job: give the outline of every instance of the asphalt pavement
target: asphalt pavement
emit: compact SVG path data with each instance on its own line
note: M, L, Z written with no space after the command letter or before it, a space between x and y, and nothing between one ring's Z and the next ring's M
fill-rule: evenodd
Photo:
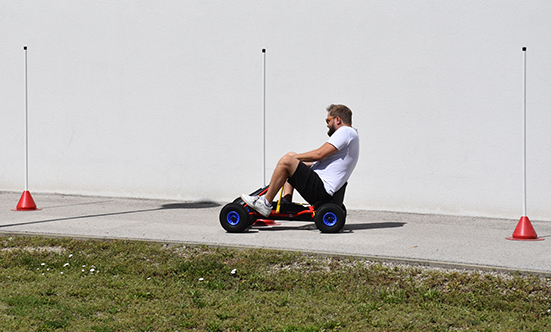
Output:
M502 271L551 276L551 221L530 220L541 241L512 241L505 238L511 237L519 220L378 211L349 210L345 227L342 232L335 234L320 233L312 222L281 221L278 225L254 227L243 233L227 233L219 224L219 213L224 203L100 197L31 193L40 211L14 211L22 193L0 192L0 236L25 235L38 235L101 239L126 239L173 243L213 245L217 246L267 248L348 256L355 256L382 261L437 267Z

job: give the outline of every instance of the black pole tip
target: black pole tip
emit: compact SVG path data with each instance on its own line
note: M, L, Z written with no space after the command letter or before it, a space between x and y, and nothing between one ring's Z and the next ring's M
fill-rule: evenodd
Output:
M26 50L27 50L27 46L24 46L23 49Z
M522 50L525 51L526 51L526 47L523 47Z
M265 53L266 51L266 49L262 49L262 53Z

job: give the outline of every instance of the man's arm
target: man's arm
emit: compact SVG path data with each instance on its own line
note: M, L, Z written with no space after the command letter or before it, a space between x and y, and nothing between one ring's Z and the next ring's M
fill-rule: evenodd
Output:
M299 160L305 162L313 162L321 160L331 155L337 151L338 151L336 147L331 144L326 142L320 148L305 153L299 154L298 153L295 157Z

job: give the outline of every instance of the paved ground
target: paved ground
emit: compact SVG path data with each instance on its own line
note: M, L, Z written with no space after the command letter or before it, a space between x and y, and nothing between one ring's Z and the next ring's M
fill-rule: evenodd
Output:
M196 202L190 203L173 201L75 196L51 194L32 194L40 211L13 211L22 193L0 192L0 235L15 234L35 234L92 238L118 238L243 247L258 247L360 256L385 260L435 266L521 271L551 276L551 221L531 221L536 231L544 241L511 241L504 239L511 236L518 222L514 220L353 210L349 211L344 231L337 234L321 234L312 223L283 222L279 225L268 227L255 227L244 233L236 234L226 233L219 223L218 218L222 205L211 202Z

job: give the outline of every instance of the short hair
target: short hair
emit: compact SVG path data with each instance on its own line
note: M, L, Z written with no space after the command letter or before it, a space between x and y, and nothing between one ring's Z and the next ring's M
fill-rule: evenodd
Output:
M344 105L333 104L327 107L327 111L328 111L330 116L337 116L341 118L343 122L347 125L352 125L352 112L348 107Z

